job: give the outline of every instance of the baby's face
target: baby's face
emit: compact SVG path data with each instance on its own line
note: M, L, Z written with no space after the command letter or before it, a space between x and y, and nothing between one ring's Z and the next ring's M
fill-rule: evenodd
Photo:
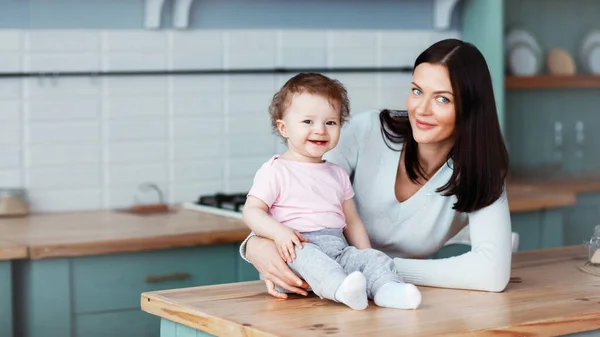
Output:
M319 95L304 93L293 95L291 103L284 115L283 119L277 121L279 131L283 137L287 138L288 150L294 152L295 155L303 161L312 162L318 162L322 160L322 156L337 145L340 134L340 112L338 108L331 105L328 99Z

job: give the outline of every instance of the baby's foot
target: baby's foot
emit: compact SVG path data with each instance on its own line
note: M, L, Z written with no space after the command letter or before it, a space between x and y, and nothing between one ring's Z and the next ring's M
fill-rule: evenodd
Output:
M345 304L355 310L362 310L367 308L368 304L368 299L366 293L366 280L363 274L359 271L355 271L348 275L339 286L335 293L335 300Z
M390 282L383 285L378 291L375 296L374 301L376 305L383 307L402 309L416 309L420 305L422 297L420 292L417 287L412 284L394 282Z

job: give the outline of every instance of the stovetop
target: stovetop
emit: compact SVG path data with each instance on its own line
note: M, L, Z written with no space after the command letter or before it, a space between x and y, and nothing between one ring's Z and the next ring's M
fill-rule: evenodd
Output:
M214 214L235 218L241 219L243 207L246 200L247 193L218 193L211 195L202 195L194 202L187 202L182 205L186 209L204 212Z

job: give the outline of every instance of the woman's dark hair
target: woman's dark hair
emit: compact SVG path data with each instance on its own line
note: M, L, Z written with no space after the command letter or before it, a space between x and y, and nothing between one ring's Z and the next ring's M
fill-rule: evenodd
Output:
M457 200L453 208L460 212L472 212L490 205L502 195L509 164L509 158L500 129L490 73L483 55L474 45L455 39L447 39L435 43L419 55L415 61L414 68L423 63L443 65L447 68L455 100L456 123L454 133L455 143L449 154L449 159L453 159L453 173L449 181L436 190L446 196L456 195ZM413 137L412 129L407 114L398 114L388 110L382 110L379 116L384 140L394 143L404 143L403 147L406 172L411 181L417 183L419 177L428 179L417 157L417 144Z

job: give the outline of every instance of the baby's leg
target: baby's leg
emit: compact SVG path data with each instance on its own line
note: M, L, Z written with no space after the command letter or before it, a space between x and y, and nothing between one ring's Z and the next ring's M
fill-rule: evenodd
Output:
M310 243L303 243L303 249L296 249L296 258L290 263L288 263L292 270L305 280L310 286L315 294L319 295L321 298L325 298L343 303L355 310L361 310L366 308L368 304L366 292L366 282L362 273L357 272L346 275L342 267L334 260L325 254L317 245Z
M411 284L404 283L395 271L395 266L392 259L384 253L373 249L367 249L359 250L354 247L347 247L339 258L340 264L344 267L344 271L348 273L357 270L362 271L366 278L367 282L367 295L371 299L379 306L403 309L415 309L421 304L421 295L417 287Z

